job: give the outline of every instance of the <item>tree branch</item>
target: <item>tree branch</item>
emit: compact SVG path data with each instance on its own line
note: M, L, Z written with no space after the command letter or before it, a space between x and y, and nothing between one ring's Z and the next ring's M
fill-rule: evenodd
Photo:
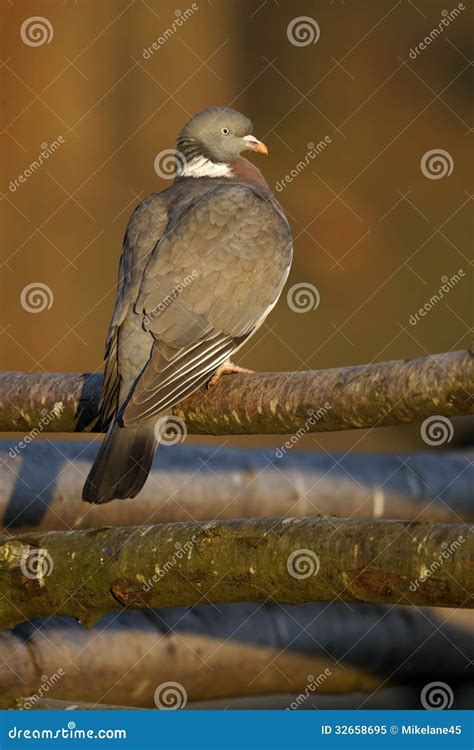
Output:
M30 696L23 696L15 698L4 698L0 699L0 710L137 710L136 706L112 705L97 703L59 700L50 698L39 698L35 695Z
M50 441L37 440L22 449L13 441L0 441L0 527L10 533L118 526L229 518L320 515L359 518L385 518L439 522L474 521L474 465L467 455L446 452L396 456L384 454L360 454L336 455L273 450L251 451L212 448L188 444L164 447L156 453L149 480L134 502L115 502L96 506L86 505L81 498L82 486L98 448L98 442Z
M45 621L29 622L0 634L0 662L9 664L0 681L0 696L13 698L27 694L70 701L86 701L142 707L154 706L154 692L158 685L174 680L184 687L189 702L219 698L276 693L303 693L308 684L308 675L328 677L318 683L317 694L330 694L372 691L389 679L388 685L426 683L440 679L451 685L472 678L474 673L474 634L455 623L455 614L449 610L432 610L353 603L349 606L339 601L289 606L273 604L237 604L143 611L125 611L108 615L88 630L69 618L49 618Z
M411 360L405 360L309 372L237 374L224 377L219 384L208 390L202 388L175 408L174 413L185 421L189 432L195 434L280 434L294 432L319 432L418 422L432 415L454 416L474 413L474 359L468 351L457 351ZM2 373L0 377L0 431L28 431L39 427L47 414L53 415L46 427L49 432L94 431L102 375L93 374L57 373Z
M103 613L127 606L138 608L190 606L200 603L273 600L295 604L307 601L330 601L338 597L344 600L463 607L473 606L469 592L473 590L474 527L461 524L425 524L411 522L306 518L302 519L257 519L126 528L32 534L2 539L0 545L0 627L11 627L17 623L54 612L75 617L85 624L93 623ZM425 576L427 568L432 571L420 585L420 576Z

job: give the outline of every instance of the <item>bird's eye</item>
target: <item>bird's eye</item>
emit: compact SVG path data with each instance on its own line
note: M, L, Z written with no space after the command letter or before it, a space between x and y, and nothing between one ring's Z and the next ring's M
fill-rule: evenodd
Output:
M225 127L221 128L221 133L224 135L229 135L230 133L230 129L228 127Z

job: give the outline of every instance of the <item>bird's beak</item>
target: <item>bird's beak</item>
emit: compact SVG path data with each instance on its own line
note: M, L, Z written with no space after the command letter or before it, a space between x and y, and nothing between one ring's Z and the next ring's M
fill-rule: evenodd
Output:
M266 145L251 135L247 135L249 136L244 136L242 140L243 140L247 149L253 150L264 155L268 155L268 149Z

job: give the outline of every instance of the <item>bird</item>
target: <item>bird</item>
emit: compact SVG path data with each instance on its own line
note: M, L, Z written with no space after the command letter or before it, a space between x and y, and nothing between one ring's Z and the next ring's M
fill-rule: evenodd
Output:
M292 234L287 218L259 169L241 154L245 152L267 155L268 147L254 136L250 118L228 107L210 107L192 116L177 135L174 178L170 187L147 196L134 211L127 226L119 266L117 296L105 348L105 369L99 405L99 419L106 434L84 485L83 501L98 504L136 497L146 481L161 434L157 427L170 413L171 408L205 384L210 388L224 375L242 370L229 359L258 329L277 302L289 274L292 258Z

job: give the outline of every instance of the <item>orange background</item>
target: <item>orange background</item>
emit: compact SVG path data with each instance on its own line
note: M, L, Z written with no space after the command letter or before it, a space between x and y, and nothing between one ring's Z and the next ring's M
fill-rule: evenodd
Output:
M255 157L272 186L305 158L308 142L332 141L278 196L290 218L295 240L294 264L286 289L301 281L316 285L321 299L318 309L301 315L287 307L286 291L264 326L239 355L239 363L258 370L313 369L417 356L467 347L473 288L467 275L419 324L411 326L408 319L438 291L442 278L462 269L468 274L471 236L471 159L469 42L472 19L466 9L414 61L408 54L440 22L442 9L456 7L440 2L277 2L259 0L198 2L199 8L148 60L142 54L177 18L176 4L154 0L2 1L1 132L1 349L3 370L93 371L101 367L103 344L113 305L118 261L128 216L142 197L169 185L154 172L155 155L174 146L175 135L192 113L211 105L232 106L252 118L255 134L269 146L269 158ZM363 432L304 437L297 449L404 450L423 446L416 426ZM21 308L21 289L33 282L47 283L55 296L51 309L34 315ZM318 42L300 48L288 42L287 27L293 18L308 14L319 24ZM434 148L447 150L454 164L451 176L429 180L419 168L422 155ZM19 30L27 17L46 16L54 31L50 43L34 47L23 43ZM39 155L42 143L51 143L61 135L66 141L15 193L8 186ZM270 444L272 438L234 438L229 444Z

